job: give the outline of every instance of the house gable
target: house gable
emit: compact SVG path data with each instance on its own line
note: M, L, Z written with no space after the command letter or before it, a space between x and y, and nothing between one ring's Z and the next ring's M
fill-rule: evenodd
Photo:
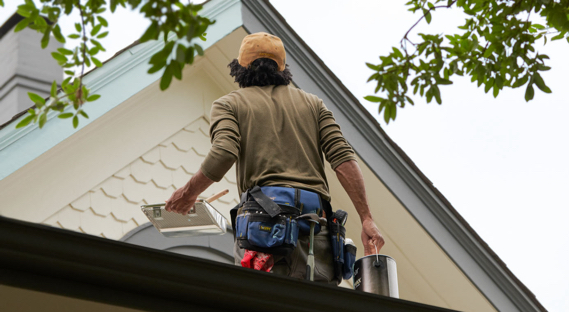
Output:
M541 306L499 261L436 190L424 178L405 155L382 131L373 118L290 28L267 1L209 1L210 11L219 13L220 25L224 17L228 22L219 32L227 34L206 52L206 56L183 73L189 80L174 83L166 93L159 92L157 85L158 76L149 84L126 84L124 89L108 83L96 91L117 103L90 123L82 125L83 129L55 143L41 133L30 136L23 136L6 145L13 138L0 131L0 142L16 151L26 151L27 145L45 139L44 151L32 150L35 155L34 161L11 158L6 168L19 175L0 180L0 198L8 198L16 191L22 191L31 180L37 187L54 183L58 186L32 194L28 198L10 201L0 213L20 217L37 223L50 218L62 207L71 207L86 194L104 192L104 182L114 175L135 178L122 171L149 153L172 135L182 130L193 117L208 120L209 102L233 88L225 67L246 32L266 31L279 36L287 48L287 61L294 75L295 84L323 99L341 125L345 135L358 154L367 183L371 202L375 204L373 214L386 237L388 243L383 251L394 256L398 263L402 298L465 310L487 311L496 310L543 310ZM334 176L334 172L328 168L334 207L352 211L348 236L360 241L356 213ZM128 53L150 56L155 46L136 45L109 62L117 72L132 63ZM141 64L130 68L112 81L118 83L127 77L147 80ZM105 81L104 71L97 70L87 76L96 81ZM78 161L94 165L80 170L66 166ZM172 117L166 122L156 122L161 113ZM129 197L116 192L118 200ZM67 181L78 174L79 181ZM183 100L191 101L193 105L184 105ZM104 144L106 137L116 138ZM204 89L203 81L209 81L208 87ZM160 106L151 103L165 103Z

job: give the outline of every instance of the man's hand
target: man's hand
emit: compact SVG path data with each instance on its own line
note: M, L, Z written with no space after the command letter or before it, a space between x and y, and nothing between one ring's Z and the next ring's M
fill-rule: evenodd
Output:
M375 224L372 219L366 219L362 224L362 230L361 237L364 248L365 256L378 253L383 246L385 242L379 230Z
M191 196L184 192L185 186L176 190L172 195L166 202L165 210L170 212L174 212L185 215L188 213L193 206L198 196Z
M200 169L190 180L187 184L180 188L175 191L170 198L166 202L165 210L171 212L175 212L184 215L188 213L195 203L197 199L198 195L205 191L214 181L210 179L203 174Z

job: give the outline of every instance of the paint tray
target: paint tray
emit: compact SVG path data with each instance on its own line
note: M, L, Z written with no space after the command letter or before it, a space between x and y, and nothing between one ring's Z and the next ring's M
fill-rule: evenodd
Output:
M181 237L211 235L221 235L226 233L227 221L225 217L220 213L206 200L198 200L188 214L184 215L173 212L169 212L164 209L165 203L157 204L142 205L140 210L145 214L156 229L166 237Z

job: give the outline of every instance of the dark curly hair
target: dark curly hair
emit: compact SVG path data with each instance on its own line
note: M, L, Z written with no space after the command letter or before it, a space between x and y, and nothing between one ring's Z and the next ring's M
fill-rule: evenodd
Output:
M274 60L266 58L261 58L252 62L248 69L239 64L237 59L234 59L228 66L230 69L230 74L240 86L242 88L253 86L282 85L288 85L292 80L292 75L289 70L287 64L284 71L278 71L278 65Z

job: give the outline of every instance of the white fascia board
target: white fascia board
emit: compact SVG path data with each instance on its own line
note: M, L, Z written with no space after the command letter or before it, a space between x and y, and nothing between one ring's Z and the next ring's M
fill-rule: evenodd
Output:
M162 75L162 71L152 74L146 73L150 66L148 62L151 56L162 49L165 44L161 39L136 45L107 62L103 67L94 70L84 77L84 84L88 86L92 93L100 94L101 98L96 101L85 104L85 110L89 115L89 119L82 119L78 127L74 129L71 124L70 120L56 118L58 113L51 111L48 115L48 120L43 129L39 129L37 124L31 124L23 128L15 129L15 125L28 115L25 114L0 131L0 181L86 126L159 79ZM205 50L210 47L242 25L241 2L237 0L211 0L205 4L201 14L211 19L217 20L215 24L209 26L207 33L207 41L199 43Z

